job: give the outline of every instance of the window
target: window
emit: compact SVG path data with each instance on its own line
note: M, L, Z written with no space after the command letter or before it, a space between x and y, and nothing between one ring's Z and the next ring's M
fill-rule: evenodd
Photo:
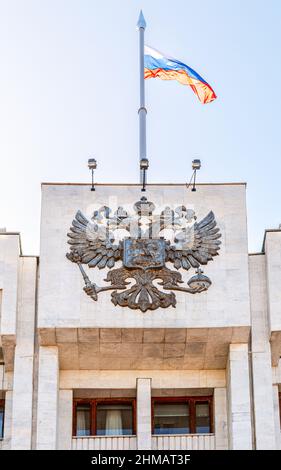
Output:
M96 399L86 400L78 399L74 401L73 432L73 436L85 436L96 435L100 436L119 435L131 435L135 434L135 399L125 399Z
M210 433L210 411L209 402L207 401L208 402L195 403L195 417L196 417L195 421L196 425L196 433Z
M212 397L180 397L166 398L152 398L152 430L153 434L192 434L197 433L199 434L212 432Z
M188 403L155 403L154 408L154 434L186 434L190 432L189 425L189 407Z
M4 435L4 400L0 400L0 439L3 439Z
M132 404L97 404L96 411L96 419L97 423L96 432L97 435L133 435L133 421Z
M87 436L91 435L91 405L89 404L77 403L76 410L76 435L79 436Z

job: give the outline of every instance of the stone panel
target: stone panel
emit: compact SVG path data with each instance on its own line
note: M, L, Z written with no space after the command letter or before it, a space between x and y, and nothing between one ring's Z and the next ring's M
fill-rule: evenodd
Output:
M193 295L177 292L177 308L159 309L145 313L112 305L110 292L101 292L97 302L93 302L83 291L83 280L78 267L65 258L68 248L66 236L75 213L79 209L87 216L91 217L93 210L105 204L111 206L113 210L120 204L130 211L133 205L139 198L139 187L122 185L117 186L105 185L97 186L95 198L87 185L42 185L42 217L40 269L39 310L38 321L40 328L100 328L100 342L122 342L124 337L124 329L145 328L144 343L172 342L172 328L179 328L182 342L185 329L191 329L191 335L187 342L197 342L197 329L216 328L249 327L250 323L246 216L245 197L245 186L241 184L217 185L200 185L200 194L187 192L185 185L148 185L147 197L154 202L160 212L167 204L174 208L182 204L194 209L199 220L205 216L210 210L214 211L218 225L222 233L222 242L220 254L203 269L213 282L207 293ZM89 277L98 284L104 284L107 270L88 269ZM185 283L194 273L194 269L182 273ZM198 341L204 343L207 339L200 330ZM130 335L133 339L139 332L135 332ZM165 328L168 337L162 336ZM72 342L72 338L67 338L65 342ZM124 342L134 341L128 338ZM159 329L155 336L155 328Z

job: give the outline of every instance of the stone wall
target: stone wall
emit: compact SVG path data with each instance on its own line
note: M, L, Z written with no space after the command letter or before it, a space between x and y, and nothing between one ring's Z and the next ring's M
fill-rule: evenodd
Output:
M193 295L177 292L177 308L170 307L166 309L161 308L145 314L138 310L133 311L128 308L113 306L109 292L101 293L96 303L83 292L83 280L77 266L66 259L65 255L68 250L67 233L77 210L80 209L87 217L91 217L94 210L106 204L116 210L118 205L122 205L131 211L134 203L140 198L141 194L137 186L98 186L94 194L86 185L57 185L42 186L42 205L39 302L38 322L39 328L65 327L144 328L172 328L176 327L195 328L249 326L250 322L247 241L245 194L245 185L200 185L196 193L188 192L184 185L149 186L146 197L153 202L159 212L168 205L174 208L182 204L194 209L199 221L212 209L222 234L220 255L205 267L205 272L211 279L213 283L208 292ZM104 283L106 270L92 269L89 275L99 285ZM192 268L188 273L183 273L186 281L195 273Z

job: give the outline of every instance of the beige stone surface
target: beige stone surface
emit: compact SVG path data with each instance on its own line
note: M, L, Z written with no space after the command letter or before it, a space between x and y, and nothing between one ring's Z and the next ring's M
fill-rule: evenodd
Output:
M228 434L227 411L227 393L225 387L218 387L214 389L214 428L216 443L216 450L228 450Z
M229 354L227 372L227 388L229 435L229 448L232 450L252 450L252 444L251 405L250 391L249 372L248 344L231 344L229 350Z
M131 389L135 388L137 378L143 377L142 371L130 370L74 370L70 371L66 370L60 372L60 389L71 389L78 388L87 389L91 388L112 389ZM170 370L167 374L167 371L153 370L146 370L144 374L152 380L152 388L196 388L225 387L226 383L225 370L180 370L182 371Z
M149 328L144 330L143 342L146 343L162 343L164 342L164 338L165 330L162 328L153 328L149 329Z
M4 360L5 372L9 372L13 371L14 365L14 357L16 342L16 335L2 335L2 347Z
M184 343L186 342L187 330L183 328L167 328L165 329L165 333L164 342L167 343Z
M177 307L143 312L113 306L110 291L101 293L95 303L83 292L83 282L78 267L66 259L65 254L68 248L66 235L76 211L80 208L89 218L94 210L105 204L115 208L121 204L129 211L140 195L138 186L98 186L95 195L84 185L43 185L40 276L36 276L36 258L20 256L20 240L18 234L0 234L0 346L4 352L5 367L0 363L1 398L6 398L4 439L1 444L2 449L27 449L31 447L42 449L70 449L72 441L72 397L137 397L138 448L151 449L151 396L214 395L214 440L217 449L281 449L280 418L278 394L281 390L281 230L267 231L264 245L265 253L248 256L245 196L244 185L226 185L201 185L196 193L189 193L184 186L150 185L146 194L159 210L170 204L173 208L182 204L195 210L199 220L213 209L222 234L222 244L219 256L203 268L213 282L208 292L196 296L177 292ZM105 284L106 270L85 269L89 275L98 285ZM185 285L194 272L182 272ZM38 329L34 328L36 304L38 300ZM39 282L38 299L36 289Z
M177 308L160 309L144 313L113 305L110 299L110 292L100 293L98 302L94 302L83 292L83 280L78 268L65 257L68 248L66 235L76 211L80 209L86 216L91 217L93 211L105 204L115 209L119 204L130 210L140 196L138 186L114 186L114 193L111 185L99 186L94 196L87 186L67 185L42 185L42 210L39 302L38 322L40 328L101 328L103 332L100 337L101 342L118 342L122 340L121 330L128 328L146 328L146 333L143 342L163 342L161 329L190 328L249 327L250 323L246 214L244 185L208 185L200 186L200 194L187 192L185 185L174 185L168 186L154 185L148 186L147 197L154 202L159 213L167 204L174 208L182 204L195 210L199 221L213 209L222 234L222 244L219 256L205 267L205 272L212 280L212 285L207 293L196 295L177 293ZM98 284L104 284L106 270L87 269L89 276ZM182 272L185 283L195 271ZM112 333L104 331L112 329ZM156 335L155 328L159 330Z
M33 394L33 372L34 350L35 318L35 308L37 273L37 259L30 257L26 258L22 257L19 264L19 291L18 304L17 327L17 343L15 351L14 381L13 386L12 430L11 449L30 450L32 439L32 416Z
M273 388L273 394L274 412L274 416L275 436L275 441L276 445L275 449L277 450L281 450L281 439L280 418L279 398L279 394L278 385L274 385Z
M100 329L100 342L103 343L111 343L115 342L116 343L121 342L121 329L119 328L104 328Z
M14 364L14 350L16 342L17 306L18 294L18 282L20 246L20 238L19 234L13 233L0 233L0 341L5 362L5 371L12 371Z
M252 316L252 332L251 336L252 344L252 352L251 356L252 362L253 400L253 414L255 425L255 441L256 449L268 450L276 448L273 394L272 384L271 353L269 339L268 308L266 282L266 270L265 257L261 255L259 256L249 256L250 278L251 310Z
M82 328L84 329L79 328L78 331L78 342L83 343L83 342L88 343L94 343L99 342L99 329L95 328L96 329L90 328Z
M39 344L42 346L55 346L57 343L56 336L56 332L55 328L40 328L38 331L38 336Z
M76 343L61 343L58 345L59 351L59 365L60 369L63 369L70 365L71 362L73 364L72 368L79 368L79 351L78 344Z
M4 366L0 366L0 368L2 371L1 376L3 381L2 382L2 390L7 390L12 391L13 389L14 374L13 371L5 371L5 367Z
M164 346L164 359L175 358L181 358L184 356L186 345L183 343L166 343Z
M281 279L280 275L281 267L281 230L275 230L273 231L267 231L265 237L265 241L264 245L266 261L266 273L268 297L269 317L270 332L275 332L273 331L281 332ZM280 352L281 350L281 344L280 346Z
M57 328L55 334L51 328L49 334L44 328L42 334L39 334L41 344L46 345L47 340L50 340L50 347L55 340L59 350L60 368L64 370L69 369L87 369L91 368L100 369L136 369L140 370L155 369L225 369L227 361L229 343L234 337L234 342L248 341L249 327L234 328L218 328L180 329L177 335L177 329L139 329L133 328L115 329L81 328L75 329Z
M57 446L59 450L68 450L71 448L72 432L72 420L73 398L73 394L72 390L59 390L59 405L58 410L59 408L58 427L58 446Z
M53 450L57 448L58 428L58 402L59 380L59 369L58 348L55 346L41 346L39 353L39 371L38 394L37 425L37 437L36 448L40 450Z
M147 450L151 449L151 378L137 378L137 448L140 450Z
M16 322L17 304L18 282L19 255L20 251L20 239L18 234L0 233L0 290L2 290L1 320L0 331L2 336L6 335L11 336L16 334Z
M134 343L132 344L142 343L143 341L143 329L139 328L123 328L121 331L121 335L122 343Z
M272 378L273 384L281 384L281 360L279 360L278 365L276 367L272 367Z
M77 328L65 328L63 329L56 329L56 343L78 343Z
M272 330L270 339L271 351L271 356L272 364L273 366L277 366L281 356L281 331L273 331Z

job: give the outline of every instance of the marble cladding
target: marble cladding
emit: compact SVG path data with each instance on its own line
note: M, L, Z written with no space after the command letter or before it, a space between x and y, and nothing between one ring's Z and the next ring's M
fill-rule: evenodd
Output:
M66 234L76 211L80 209L87 215L105 203L113 207L125 202L128 209L139 197L139 189L134 186L117 186L101 185L94 195L84 185L43 185L40 272L38 277L36 257L23 257L20 253L20 239L18 234L0 233L0 346L3 352L5 366L0 362L1 399L5 397L4 439L1 443L1 449L27 449L31 447L41 449L70 449L71 445L73 396L96 394L107 397L138 396L138 447L144 449L151 448L150 417L150 396L179 396L183 394L213 394L215 444L217 449L281 449L279 395L281 391L281 230L268 230L265 236L264 253L248 256L245 197L245 186L233 185L201 185L196 194L188 193L182 185L167 186L155 185L149 186L146 196L160 207L183 204L195 210L199 220L213 209L222 234L222 247L219 255L203 269L213 282L209 292L199 295L177 294L177 307L143 313L125 308L114 307L110 300L110 293L101 293L99 301L95 303L84 294L82 280L77 267L64 257L67 250ZM90 273L100 285L105 277L105 271ZM38 313L36 309L37 284L39 280ZM191 271L183 274L185 281L192 275ZM36 351L39 347L39 361Z
M198 328L241 327L250 325L247 234L245 196L245 185L201 185L196 193L187 192L184 185L173 185L169 186L153 185L149 186L145 197L153 201L158 211L169 205L174 208L183 204L190 208L194 209L199 220L213 210L222 235L221 253L203 269L211 279L213 284L207 292L196 295L177 292L177 307L144 312L112 305L110 292L104 292L99 295L99 299L96 303L83 292L83 280L77 266L66 259L65 255L69 248L67 241L67 234L75 213L79 209L90 218L94 210L106 204L115 210L119 204L131 210L133 205L140 197L139 187L135 186L114 186L114 193L111 185L99 186L93 195L87 186L71 185L54 185L42 186L42 208L39 299L38 308L38 328ZM99 285L104 284L106 270L90 269L89 277ZM187 272L182 272L185 282L194 274L194 268Z
M175 328L163 329L159 328L143 329L128 328L74 329L47 329L39 330L40 345L57 345L59 349L60 368L63 370L68 369L149 369L224 369L226 366L229 344L248 340L250 330L246 327L238 328L209 328L191 329Z

